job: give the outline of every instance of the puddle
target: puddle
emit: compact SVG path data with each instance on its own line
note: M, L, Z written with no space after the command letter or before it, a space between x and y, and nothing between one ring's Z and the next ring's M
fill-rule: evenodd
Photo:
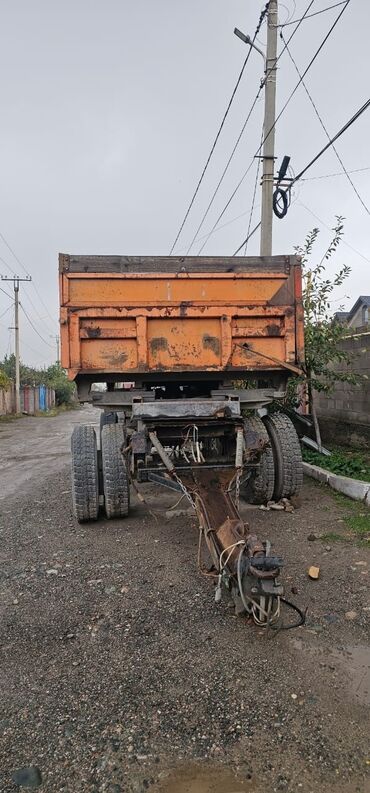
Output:
M370 706L370 647L363 645L345 647L344 651L332 651L332 656L341 663L349 675L350 679L350 689L358 703Z
M170 772L163 780L155 785L153 789L153 793L183 793L244 793L244 791L252 792L253 788L250 782L242 781L235 776L232 772L227 769L221 767L207 766L187 766L179 767Z

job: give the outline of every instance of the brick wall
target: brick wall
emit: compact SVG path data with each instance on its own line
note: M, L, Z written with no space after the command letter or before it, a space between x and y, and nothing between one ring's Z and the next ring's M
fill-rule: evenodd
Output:
M352 371L361 375L366 375L368 379L363 380L354 386L347 383L337 383L332 393L328 396L316 393L316 401L317 411L324 440L333 440L337 442L349 443L359 447L367 447L370 441L370 333L368 329L363 332L357 332L342 340L341 347L353 356L350 367L343 363L336 366L339 371Z

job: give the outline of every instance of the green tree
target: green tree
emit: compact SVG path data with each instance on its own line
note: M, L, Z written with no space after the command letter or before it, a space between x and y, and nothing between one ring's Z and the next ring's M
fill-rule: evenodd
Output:
M337 216L331 241L318 263L310 264L319 235L319 229L315 228L309 232L303 245L295 247L295 252L301 257L302 265L304 322L305 330L305 356L304 375L300 378L293 378L289 389L290 395L297 390L297 382L306 382L309 406L315 425L317 440L321 447L321 441L314 401L314 391L330 393L336 382L347 382L354 384L358 382L358 376L352 372L353 356L343 349L340 343L345 337L348 331L345 325L333 319L332 306L332 294L335 289L341 287L351 272L351 268L345 263L331 279L327 277L326 264L336 252L343 238L343 216ZM346 364L347 368L338 368L338 364Z
M45 383L55 390L56 400L56 404L58 405L71 403L75 390L75 384L68 379L66 372L60 365L59 363L55 363L48 367L48 368L45 372Z

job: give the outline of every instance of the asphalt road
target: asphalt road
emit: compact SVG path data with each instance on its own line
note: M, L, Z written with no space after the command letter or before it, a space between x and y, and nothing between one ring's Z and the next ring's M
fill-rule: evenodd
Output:
M348 539L346 516L349 508L326 489L306 482L301 507L292 514L245 509L245 519L262 538L268 537L286 562L283 578L288 596L308 610L306 626L271 637L234 615L225 596L217 607L212 583L198 573L196 562L197 536L193 520L185 514L167 520L163 512L177 497L147 487L146 497L159 513L157 520L135 501L129 519L79 526L72 517L69 471L69 439L72 426L83 419L96 423L99 414L89 409L52 418L24 419L0 426L1 482L0 527L0 792L13 793L27 784L47 793L144 793L222 793L286 791L290 793L368 793L370 765L369 550ZM310 533L341 533L346 542L306 539ZM309 563L320 565L320 580L312 582L306 574Z
M36 417L25 417L20 420L0 421L0 466L1 476L0 501L18 492L29 492L34 483L40 483L53 473L61 471L68 465L70 454L70 438L74 426L79 423L99 423L100 411L87 406L80 410L74 410L65 412L53 417L46 416Z

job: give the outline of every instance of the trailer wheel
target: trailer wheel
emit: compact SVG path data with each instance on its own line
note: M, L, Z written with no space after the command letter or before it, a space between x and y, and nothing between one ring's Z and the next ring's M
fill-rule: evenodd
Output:
M288 416L282 413L274 413L264 418L263 420L268 432L270 438L274 458L275 472L275 485L273 495L274 499L277 501L284 497L288 498L298 493L302 487L303 479L303 470L301 449L297 433L292 422Z
M100 434L101 434L103 427L110 424L115 424L118 420L117 413L113 411L106 412L102 411L100 417Z
M274 489L274 481L275 477L274 468L274 460L268 433L264 424L258 416L255 416L246 418L246 423L251 430L259 434L263 439L269 443L261 455L258 468L254 469L245 483L241 482L240 494L245 501L254 504L264 504L271 499Z
M71 439L72 463L72 494L73 512L79 523L91 520L96 520L98 516L99 506L99 486L97 452L96 434L93 426L89 425L79 425L74 428Z
M102 465L103 481L105 504L105 510L107 518L119 518L128 516L130 500L129 479L125 461L122 455L121 450L125 438L122 424L107 424L102 428L101 443Z

